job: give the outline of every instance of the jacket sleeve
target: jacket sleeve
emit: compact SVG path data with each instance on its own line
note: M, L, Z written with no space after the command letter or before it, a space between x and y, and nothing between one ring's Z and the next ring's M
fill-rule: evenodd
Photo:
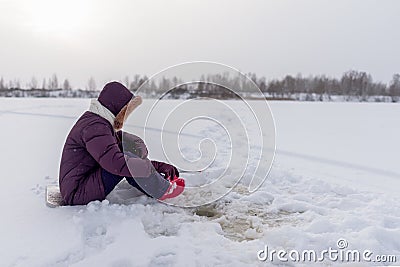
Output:
M152 165L150 161L145 159L133 158L127 156L122 153L118 145L117 141L112 132L112 129L107 125L100 123L96 123L86 127L82 133L83 142L84 142L87 150L90 154L99 164L102 168L111 173L116 175L128 177L148 177L151 172Z
M145 144L143 140L139 137L133 134L127 132L119 131L118 130L117 134L122 143L123 149L132 153L143 159L147 158L148 154L147 146Z

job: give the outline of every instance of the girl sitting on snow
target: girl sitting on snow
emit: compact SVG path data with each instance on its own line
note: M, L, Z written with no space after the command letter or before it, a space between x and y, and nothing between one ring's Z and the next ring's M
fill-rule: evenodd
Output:
M111 82L105 85L98 98L92 100L89 111L87 111L80 117L71 130L66 140L62 154L59 179L60 190L64 201L67 205L83 205L95 200L103 200L124 177L129 183L150 197L162 200L175 197L183 192L185 184L183 179L179 178L179 171L173 166L163 162L151 161L147 158L148 150L142 139L137 136L121 131L124 121L137 106L141 104L142 100L140 96L134 96L123 84L116 82ZM130 150L123 152L123 147Z

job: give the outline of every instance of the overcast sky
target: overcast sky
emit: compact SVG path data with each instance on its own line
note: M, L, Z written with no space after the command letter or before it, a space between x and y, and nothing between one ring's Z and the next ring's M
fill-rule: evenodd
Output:
M145 0L141 1L125 0L104 1L100 0L85 1L81 0L0 0L0 75L7 79L18 78L25 82L35 76L40 80L56 73L60 79L68 78L74 87L85 86L90 75L95 78L100 88L105 81L122 79L125 75L142 74L153 74L171 65L194 60L216 61L239 69L244 72L254 72L269 79L280 77L286 74L326 74L330 76L340 76L345 70L354 69L370 72L376 80L388 82L393 74L400 71L400 1L394 0L306 0L259 0L209 0L189 1Z

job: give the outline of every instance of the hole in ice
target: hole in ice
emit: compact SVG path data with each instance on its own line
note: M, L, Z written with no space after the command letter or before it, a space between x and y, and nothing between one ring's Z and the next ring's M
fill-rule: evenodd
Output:
M208 206L203 206L198 208L195 210L195 214L199 216L211 218L216 218L221 216L221 212L216 209L215 205L206 205Z

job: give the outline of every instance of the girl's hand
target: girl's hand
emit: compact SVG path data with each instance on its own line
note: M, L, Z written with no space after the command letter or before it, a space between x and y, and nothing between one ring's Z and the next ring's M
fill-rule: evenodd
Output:
M156 170L158 172L165 175L164 176L165 178L171 181L176 177L179 177L179 172L176 167L170 164L162 162L156 161L151 161L151 162Z

